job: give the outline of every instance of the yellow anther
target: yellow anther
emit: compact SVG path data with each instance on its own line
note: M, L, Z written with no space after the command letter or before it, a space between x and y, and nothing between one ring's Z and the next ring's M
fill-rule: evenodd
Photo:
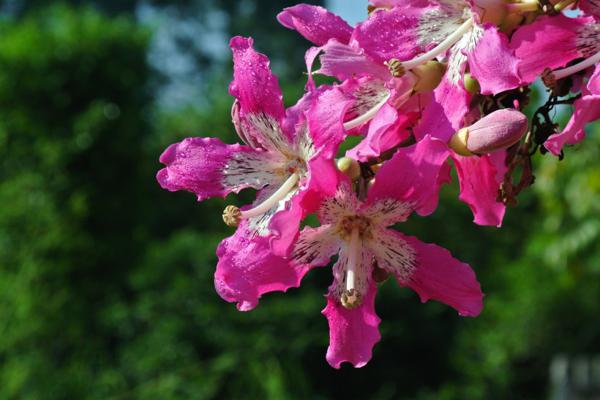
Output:
M345 290L342 294L340 299L342 306L348 309L352 309L356 308L362 304L362 295L354 288L349 290Z
M385 63L389 70L392 75L393 76L397 78L403 77L406 71L402 63L402 62L397 59L393 58L386 62Z
M224 209L222 217L226 225L232 227L236 227L238 226L242 216L240 209L237 206L229 205Z

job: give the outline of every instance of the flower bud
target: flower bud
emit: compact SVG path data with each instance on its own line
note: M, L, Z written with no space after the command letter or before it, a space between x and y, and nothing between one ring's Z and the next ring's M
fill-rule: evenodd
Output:
M413 88L415 92L423 93L424 92L433 91L439 84L445 72L446 68L444 64L434 60L431 60L413 69L412 73L416 76L417 80Z
M518 142L528 129L528 121L526 116L520 112L514 109L500 109L482 118L471 126L460 129L451 139L449 145L456 153L466 156L476 154L483 154L507 148Z
M337 162L337 166L340 171L351 179L357 179L360 175L360 167L359 163L355 160L349 157L341 157Z

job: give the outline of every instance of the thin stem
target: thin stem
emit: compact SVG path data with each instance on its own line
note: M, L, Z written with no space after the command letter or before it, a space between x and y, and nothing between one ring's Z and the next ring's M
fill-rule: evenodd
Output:
M579 63L560 70L553 71L553 76L554 74L555 79L559 80L583 70L587 69L595 64L600 61L600 51L594 55Z
M286 197L291 190L295 187L299 180L299 176L297 173L293 173L280 187L279 189L263 202L257 206L249 210L241 211L241 218L248 218L255 217L261 215L265 213L282 200Z

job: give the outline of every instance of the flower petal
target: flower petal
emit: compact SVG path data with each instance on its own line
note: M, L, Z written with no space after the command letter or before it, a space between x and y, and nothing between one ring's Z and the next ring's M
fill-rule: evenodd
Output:
M462 82L455 83L451 82L449 74L446 74L439 85L434 91L434 95L431 101L425 107L421 121L415 128L415 135L418 140L427 135L446 141L450 140L451 136L463 126L465 117L469 111L469 106L472 96L464 88Z
M299 265L309 265L315 267L327 265L332 257L340 252L341 243L337 234L331 225L324 225L317 228L306 227L302 230L291 255L293 262Z
M231 39L230 44L233 53L234 69L234 80L230 83L229 93L237 99L233 113L235 125L241 136L252 147L262 146L268 149L282 151L290 141L289 137L281 129L283 118L285 114L281 90L277 78L272 73L269 67L269 61L266 56L255 51L253 47L253 39L238 36Z
M285 8L277 17L278 21L287 28L295 30L308 40L319 46L324 45L329 39L334 38L340 42L345 43L349 42L352 32L352 27L340 17L319 6L304 4L299 4L292 7Z
M415 9L412 13L406 12L411 8L407 7L397 7L391 10L383 10L374 12L366 21L357 25L354 31L352 39L372 58L381 64L393 58L401 60L407 60L418 54L423 49L418 44L419 15L423 13L424 9Z
M518 69L518 60L510 49L507 36L499 31L495 26L487 25L484 29L483 35L478 41L474 49L467 54L468 61L470 68L470 72L478 81L481 88L481 93L485 95L490 94L494 94L513 89L519 86L520 80Z
M361 206L355 194L348 179L344 179L337 187L335 195L326 199L323 203L319 210L319 219L322 224L335 224L345 217L355 215L356 211Z
M437 245L424 243L413 237L396 233L412 247L416 254L416 266L410 278L406 280L402 276L398 279L400 284L411 288L419 294L422 303L432 299L448 305L456 309L461 316L475 317L480 314L483 307L483 294L474 272L469 265L453 258L449 251Z
M520 74L524 83L532 83L546 68L553 69L565 66L569 62L582 56L578 48L578 34L591 19L585 18L570 18L561 14L554 16L542 16L533 23L520 28L512 35L511 46L514 50L516 57L520 60L519 67Z
M498 195L500 186L503 180L506 169L504 162L506 155L506 151L500 151L484 155L480 157L476 156L464 157L454 153L452 156L457 172L460 185L460 200L468 204L472 211L474 216L474 222L479 225L487 225L500 227L505 213L506 208L504 204L498 200Z
M385 80L389 79L391 76L387 67L366 55L363 49L357 47L353 44L344 44L332 39L325 45L318 49L323 52L320 57L321 68L314 73L335 77L341 81L355 77L368 76ZM313 61L316 56L313 50L309 50L313 56ZM312 67L309 66L309 72Z
M262 150L257 150L237 144L233 145L227 145L215 138L187 138L181 142L173 144L162 153L160 161L167 166L157 173L157 180L163 188L172 191L185 190L196 193L199 202L210 197L223 197L232 192L236 192L249 187L259 189L267 185L274 185L280 183L281 179L275 172L282 164L282 160L273 154Z
M395 154L392 159L386 162L378 173L373 186L369 191L366 204L372 204L381 199L392 199L411 204L414 210L421 215L428 215L434 211L438 196L441 183L440 176L445 170L444 165L449 155L448 147L441 141L427 136L413 146L401 148Z
M368 132L365 138L356 146L346 153L347 156L362 162L365 162L372 158L376 158L382 153L394 147L406 139L409 133L405 130L407 125L403 124L399 127L396 123L398 119L398 113L395 108L386 102L381 108L369 124ZM405 117L402 122L409 121Z
M399 280L403 282L408 281L415 271L417 259L415 249L396 231L390 229L380 228L374 231L372 238L368 243L369 249L374 255L377 262L378 267L383 269L392 274Z
M308 127L308 132L315 149L315 153L320 156L332 159L336 154L341 143L345 138L345 131L343 125L343 120L346 113L355 100L338 87L334 87L327 90L323 91L317 98L307 113Z
M547 149L555 155L560 155L563 146L567 144L572 145L582 141L585 137L585 128L587 124L596 120L600 119L600 95L586 95L574 102L574 112L566 126L562 132L551 135L544 144Z
M326 359L332 367L339 369L343 362L350 362L356 368L364 367L372 356L372 347L381 339L378 327L381 320L375 313L375 297L377 290L376 284L371 283L361 305L353 309L344 308L338 301L336 297L331 294L327 296L327 305L322 313L328 319L330 334L330 342L327 352Z
M234 235L222 241L217 250L217 255L219 259L214 279L217 292L225 301L237 303L237 308L241 311L248 311L254 308L258 303L259 298L265 293L276 291L285 291L290 288L299 286L301 280L308 270L306 267L292 266L286 259L273 255L270 250L268 238L249 234L246 229L245 223L242 223Z

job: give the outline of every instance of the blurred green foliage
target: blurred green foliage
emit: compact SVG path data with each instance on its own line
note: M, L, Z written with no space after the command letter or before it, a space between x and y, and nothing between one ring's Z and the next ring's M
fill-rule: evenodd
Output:
M224 82L216 79L207 93L210 107L166 111L153 107L153 73L146 61L150 33L127 17L107 17L89 9L57 6L0 23L0 318L0 399L328 399L332 398L407 399L533 399L547 396L549 363L554 355L600 352L600 251L599 246L600 137L592 134L582 145L569 149L562 163L549 156L538 157L536 184L509 213L503 230L473 226L469 210L456 200L456 185L444 189L439 210L430 218L414 217L400 229L451 249L455 256L474 265L486 294L486 310L478 319L461 319L450 308L434 303L421 304L415 294L389 281L383 284L377 302L383 340L375 348L373 360L365 368L332 370L323 359L328 340L327 323L320 314L331 273L326 267L312 272L300 289L266 296L256 310L242 314L220 299L213 290L212 275L216 264L215 249L219 241L232 232L221 223L220 211L235 198L197 203L193 194L163 192L154 181L159 153L169 144L187 136L218 136L231 143L234 139L229 116L231 101ZM303 81L284 86L288 103L301 94ZM270 38L283 48L291 42L278 34ZM302 64L290 66L300 72Z

